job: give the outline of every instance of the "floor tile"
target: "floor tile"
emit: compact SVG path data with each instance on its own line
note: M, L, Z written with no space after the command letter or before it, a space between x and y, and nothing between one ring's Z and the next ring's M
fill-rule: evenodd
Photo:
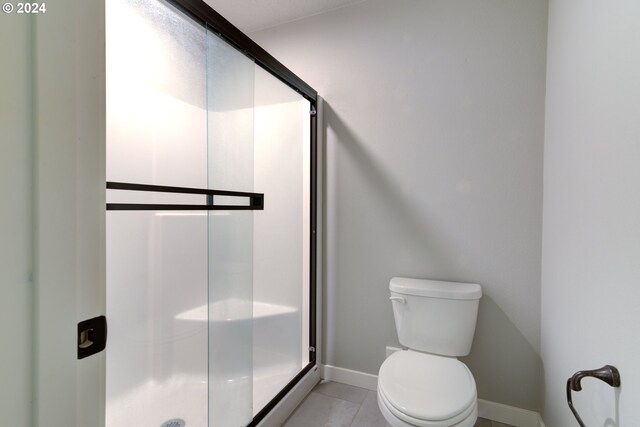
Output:
M287 421L284 425L286 427L349 427L351 424L359 408L358 404L344 400L335 398L318 393L312 391Z
M366 399L368 390L361 388L331 381L323 380L317 385L313 391L324 395L360 404Z
M359 410L351 426L354 427L391 427L387 422L380 411L377 400L377 393L372 391L368 391L365 399L361 405Z
M339 383L323 380L314 389L299 406L285 423L283 427L391 427L386 421L379 409L376 392ZM509 425L481 418L478 418L474 427L514 427Z

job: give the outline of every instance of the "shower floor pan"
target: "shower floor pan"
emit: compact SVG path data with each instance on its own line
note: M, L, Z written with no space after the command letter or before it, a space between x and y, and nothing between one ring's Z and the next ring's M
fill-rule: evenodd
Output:
M143 427L159 427L171 420L183 420L185 427L193 426L202 427L208 424L208 373L204 370L200 373L183 373L177 372L160 380L150 379L140 382L115 396L108 398L106 405L106 427L120 427L124 425L133 425ZM302 363L298 352L295 358L280 352L278 348L267 348L259 344L272 342L276 338L262 335L254 338L253 402L253 416L261 409L300 371ZM294 307L258 302L253 303L253 314L254 328L261 329L265 326L281 337L283 333L281 322L290 323L292 316L299 317L299 312ZM248 379L247 375L239 375L235 378L223 378L225 394L224 399L226 404L240 403L245 399ZM176 315L175 320L207 322L210 308L205 305ZM176 345L191 346L193 342L207 340L207 328L200 328L198 334L185 337L176 337ZM215 315L213 321L238 321L249 320L246 316L226 316L239 310L214 310ZM202 366L206 366L206 358L204 354ZM236 301L231 301L231 305L242 304ZM227 406L229 411L238 409ZM214 385L213 389L220 389L219 385Z

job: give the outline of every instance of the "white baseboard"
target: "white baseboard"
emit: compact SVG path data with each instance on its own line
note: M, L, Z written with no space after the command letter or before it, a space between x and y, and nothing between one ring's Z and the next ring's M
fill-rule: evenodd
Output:
M545 427L540 416L537 412L511 406L480 399L478 399L478 416L487 419L518 427Z
M478 399L478 411L479 417L511 425L517 427L545 427L544 423L540 415L536 412L502 404L480 399ZM374 391L377 391L377 376L375 375L333 366L329 365L321 365L321 377L324 379L363 388Z
M374 391L377 391L377 376L375 375L365 373L337 367L329 365L321 365L321 377L324 379L350 385L363 388Z

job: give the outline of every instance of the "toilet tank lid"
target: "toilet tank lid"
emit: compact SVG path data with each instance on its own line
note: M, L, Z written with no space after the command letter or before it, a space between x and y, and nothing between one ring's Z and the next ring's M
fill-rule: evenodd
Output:
M395 277L391 279L389 287L392 292L409 295L425 296L435 298L467 300L477 300L481 298L482 294L482 290L479 284L420 279Z

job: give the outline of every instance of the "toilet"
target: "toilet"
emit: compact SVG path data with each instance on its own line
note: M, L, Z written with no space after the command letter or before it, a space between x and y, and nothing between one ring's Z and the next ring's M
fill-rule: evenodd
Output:
M381 365L378 377L378 404L385 419L392 427L473 427L477 418L477 394L475 380L468 367L456 358L469 354L475 330L479 301L482 295L481 287L477 284L403 278L396 278L390 280L390 295L399 342L408 349L393 353Z

